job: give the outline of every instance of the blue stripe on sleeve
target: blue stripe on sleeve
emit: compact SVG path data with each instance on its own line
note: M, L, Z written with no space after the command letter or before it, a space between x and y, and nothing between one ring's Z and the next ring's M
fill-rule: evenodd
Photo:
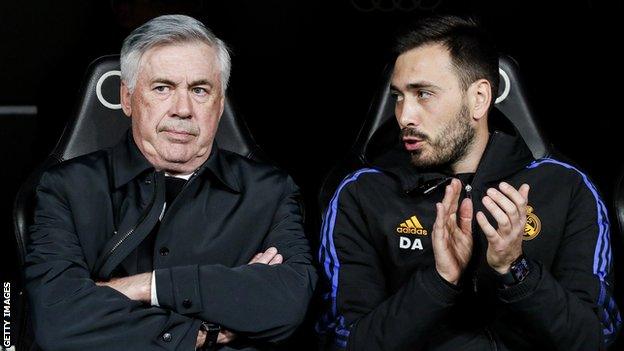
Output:
M621 317L612 296L608 294L609 283L606 278L612 266L612 258L610 242L610 225L606 207L594 185L585 174L578 169L571 165L551 158L543 158L532 162L527 168L531 169L547 163L554 164L573 170L581 175L585 184L591 192L596 200L597 222L599 230L596 245L594 252L593 269L593 274L598 277L600 284L600 290L598 304L602 309L600 315L600 319L603 325L603 334L608 344L615 337L615 333L621 324Z
M321 332L333 329L336 337L335 341L338 346L344 348L347 342L349 334L349 329L345 324L343 316L338 315L336 300L338 288L338 280L340 265L333 239L333 235L338 207L338 200L341 192L346 185L357 180L360 175L368 173L380 173L379 169L363 168L345 177L338 187L331 199L323 219L321 231L321 243L318 256L319 262L323 263L323 270L327 279L330 283L330 292L324 296L324 300L329 300L331 304L330 310L323 315L316 328L317 332Z

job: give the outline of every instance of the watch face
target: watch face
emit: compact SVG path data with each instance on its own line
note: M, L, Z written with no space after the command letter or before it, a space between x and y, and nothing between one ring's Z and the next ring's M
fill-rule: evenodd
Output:
M519 260L510 267L510 270L514 276L515 280L519 282L523 280L528 275L529 271L528 261L527 261L525 257L521 257L521 259Z

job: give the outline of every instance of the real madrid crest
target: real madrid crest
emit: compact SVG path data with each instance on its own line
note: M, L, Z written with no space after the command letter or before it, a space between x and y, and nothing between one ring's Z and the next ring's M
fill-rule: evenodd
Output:
M534 212L533 207L527 205L527 215L525 227L523 236L523 240L526 241L531 240L538 236L541 230L541 222L538 216Z

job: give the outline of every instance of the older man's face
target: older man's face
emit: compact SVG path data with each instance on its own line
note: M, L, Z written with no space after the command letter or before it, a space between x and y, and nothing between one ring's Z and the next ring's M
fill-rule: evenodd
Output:
M132 117L132 131L135 142L145 157L157 168L173 173L190 173L200 166L209 156L224 104L224 93L221 87L221 77L215 50L204 43L192 42L180 44L159 46L152 48L143 54L134 91L130 93L124 83L121 90L122 106L125 114Z

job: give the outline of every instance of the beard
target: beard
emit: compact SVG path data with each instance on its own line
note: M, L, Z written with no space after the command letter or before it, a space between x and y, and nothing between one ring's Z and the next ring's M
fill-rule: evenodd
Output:
M413 128L407 127L402 129L400 135L401 140L405 136L413 136L423 140L426 145L419 149L410 152L410 156L411 162L415 167L424 169L439 168L450 168L456 163L465 157L469 148L474 141L476 132L469 122L469 111L467 105L463 103L461 108L455 119L448 122L434 138Z

